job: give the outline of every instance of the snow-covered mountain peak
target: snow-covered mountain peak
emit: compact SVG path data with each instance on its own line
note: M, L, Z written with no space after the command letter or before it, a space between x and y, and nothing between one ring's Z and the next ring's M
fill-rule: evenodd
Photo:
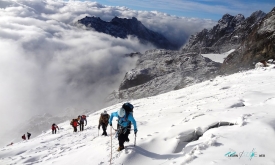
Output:
M263 12L264 11L258 10L254 12L250 15L253 17L259 17L259 18L264 16L267 14Z
M237 27L245 20L245 17L241 14L239 14L235 16L233 16L229 14L225 14L218 22L217 29L220 29L220 31L225 31L226 34L228 34L232 33L235 29Z
M218 22L219 26L222 27L226 27L229 22L235 17L229 14L226 14L224 15L223 16Z

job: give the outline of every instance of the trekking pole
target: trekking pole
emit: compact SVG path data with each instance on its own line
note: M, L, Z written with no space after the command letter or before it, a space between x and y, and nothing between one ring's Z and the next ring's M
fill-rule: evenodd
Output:
M134 146L136 146L136 132L135 135Z
M111 151L110 164L111 165L112 155L112 127L110 127L111 137L111 150L110 148Z

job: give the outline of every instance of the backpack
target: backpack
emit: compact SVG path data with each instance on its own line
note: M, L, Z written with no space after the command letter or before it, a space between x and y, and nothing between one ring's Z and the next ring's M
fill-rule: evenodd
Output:
M70 123L70 125L74 125L73 124L74 119L72 119Z
M126 113L126 119L130 113L133 113L134 106L130 103L128 101L126 104L125 102L122 106L123 110L124 108Z
M109 120L109 115L107 114L101 114L101 119L103 123L108 124Z

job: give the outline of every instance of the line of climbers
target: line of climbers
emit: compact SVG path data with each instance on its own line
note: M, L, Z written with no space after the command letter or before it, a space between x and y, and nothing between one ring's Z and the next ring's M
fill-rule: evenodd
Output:
M29 141L31 134L31 133L27 132L27 137ZM27 140L26 139L25 133L22 137L23 140Z
M112 121L114 117L117 117L117 129L115 129L116 133L116 137L118 137L119 145L117 151L120 151L124 149L124 143L130 141L128 136L129 136L131 129L131 124L133 124L134 128L134 133L136 134L138 132L136 122L133 116L133 110L134 106L128 102L123 104L121 108L115 112L111 113L111 117L106 110L102 113L100 114L98 128L99 131L101 126L103 131L102 135L107 136L107 132L106 132L108 125L109 124L112 128ZM80 131L84 131L84 121L86 121L85 127L87 124L86 115L81 115L83 116L78 116L78 118L76 119L72 119L70 123L74 129L74 132L77 132L77 126L80 126Z
M102 113L100 114L98 128L99 131L101 126L103 131L102 135L107 136L107 132L106 132L108 125L109 124L112 128L112 121L114 117L117 117L117 129L115 129L116 133L116 137L118 137L119 145L117 151L120 151L124 149L124 143L130 141L128 136L129 136L131 129L131 124L133 124L134 128L134 133L136 134L138 132L136 122L133 116L133 110L134 106L130 103L129 104L128 102L123 104L121 108L115 112L111 113L111 117L106 110ZM74 132L77 132L77 126L81 125L80 126L80 131L83 131L84 127L84 119L86 122L86 127L87 123L86 117L87 116L83 115L82 116L78 116L78 118L76 119L72 119L71 123L70 123L74 129Z
M120 151L124 149L124 143L130 141L128 137L131 131L131 124L133 124L134 128L134 133L136 134L138 132L136 122L133 116L133 110L134 106L128 102L123 104L121 108L115 112L111 113L111 117L106 110L102 113L100 114L98 128L99 131L101 126L103 131L102 135L107 136L107 132L106 132L108 125L108 124L112 127L112 121L114 117L117 117L117 129L112 128L117 132L116 133L116 137L118 137L119 145L117 151ZM82 116L79 115L77 119L72 119L70 123L70 124L73 128L73 132L77 132L77 127L80 126L80 131L84 131L84 120L85 122L85 126L87 126L87 122L86 115L82 115ZM58 129L59 131L59 127L54 123L52 125L52 134L56 134L56 130ZM31 134L28 131L27 136L29 140L31 135ZM22 137L23 140L26 140L25 133Z

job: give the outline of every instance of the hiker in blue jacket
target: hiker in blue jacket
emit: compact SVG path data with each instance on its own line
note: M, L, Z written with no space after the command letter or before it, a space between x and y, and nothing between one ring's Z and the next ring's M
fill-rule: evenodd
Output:
M130 131L128 129L129 124L131 124L132 123L134 127L134 133L136 134L138 130L137 129L136 121L135 120L132 113L126 113L125 109L123 108L121 108L116 112L111 113L111 115L109 121L110 126L112 126L112 123L113 117L117 117L118 119L118 126L117 131L119 143L119 149L118 147L117 151L120 151L124 149L124 143L128 137L128 133L126 132Z

